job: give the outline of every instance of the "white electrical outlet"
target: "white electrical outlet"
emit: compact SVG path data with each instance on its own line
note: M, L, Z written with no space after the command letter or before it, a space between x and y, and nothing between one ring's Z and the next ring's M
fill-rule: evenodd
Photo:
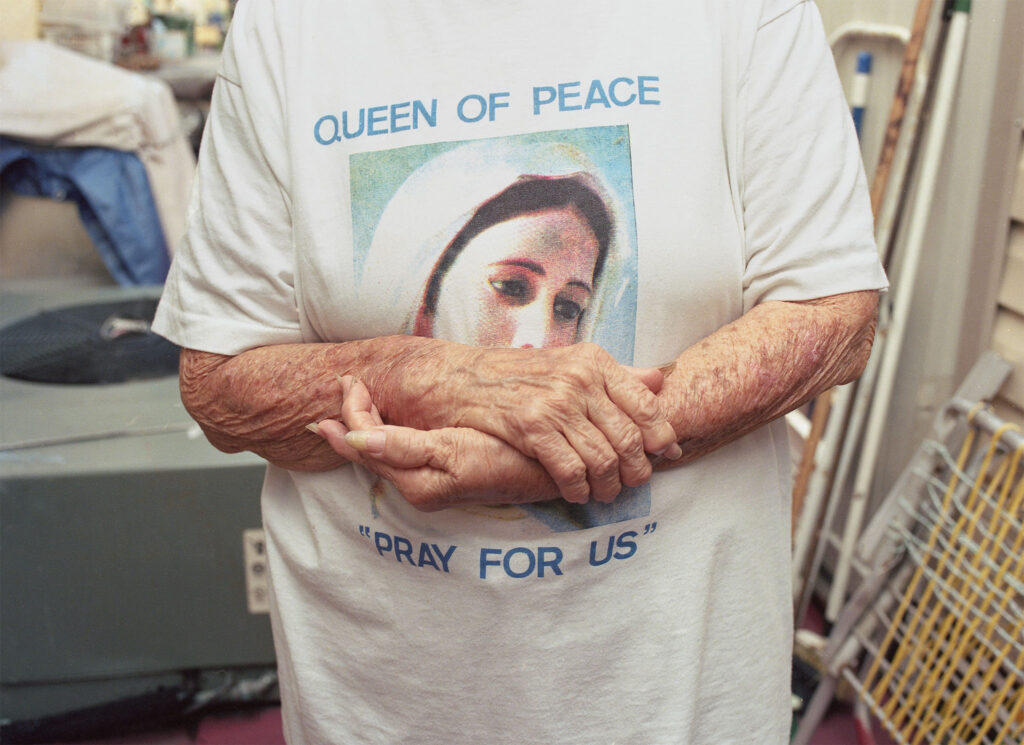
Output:
M264 531L260 529L248 529L243 531L243 552L248 612L255 614L269 612L269 590L267 572L268 572Z

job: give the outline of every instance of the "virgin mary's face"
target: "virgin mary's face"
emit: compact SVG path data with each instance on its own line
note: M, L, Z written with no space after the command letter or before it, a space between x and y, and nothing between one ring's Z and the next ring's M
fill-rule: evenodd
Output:
M480 346L547 347L567 346L575 342L581 317L592 301L594 272L599 250L598 240L586 220L573 205L523 214L489 227L466 244L441 282L433 328L433 336Z

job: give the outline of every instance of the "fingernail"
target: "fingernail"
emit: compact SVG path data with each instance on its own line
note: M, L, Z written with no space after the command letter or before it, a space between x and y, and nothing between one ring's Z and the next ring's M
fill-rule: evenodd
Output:
M345 436L346 442L357 451L373 454L381 454L384 449L386 438L385 432L378 430L357 430L348 432Z
M319 427L317 423L310 423L305 426L306 429L315 434L320 435Z
M676 460L681 457L683 453L681 448L677 442L673 442L668 446L659 451L655 452L655 455L664 457L671 460Z

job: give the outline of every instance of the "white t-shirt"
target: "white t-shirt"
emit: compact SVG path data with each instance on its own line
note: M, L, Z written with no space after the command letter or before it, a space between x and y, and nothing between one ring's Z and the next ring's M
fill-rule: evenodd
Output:
M662 365L761 301L806 299L884 286L855 136L815 6L798 0L515 0L499 3L457 1L250 0L237 6L203 146L186 243L175 259L155 328L183 346L225 354L280 343L350 340L411 331L470 343L551 345L593 339L626 364ZM776 744L788 741L791 640L788 456L784 426L775 422L689 465L662 473L607 506L571 507L564 503L420 513L358 466L305 474L269 467L262 500L273 591L272 613L288 741L298 743L596 743ZM576 194L561 213L552 205L485 220L485 212L521 188L549 201L551 192ZM541 254L524 255L530 237L547 236Z

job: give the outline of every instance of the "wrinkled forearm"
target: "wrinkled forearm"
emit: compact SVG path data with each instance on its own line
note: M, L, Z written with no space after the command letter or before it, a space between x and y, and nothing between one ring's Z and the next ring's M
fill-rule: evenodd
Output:
M675 429L684 454L680 461L659 463L659 469L694 460L791 411L828 388L854 380L861 374L869 356L874 334L877 309L877 291L866 291L833 296L805 302L765 302L683 352L673 363L664 368L666 379L659 398Z
M340 416L343 400L341 376L349 373L362 379L377 399L397 405L392 381L410 359L421 365L432 349L447 342L410 336L397 336L333 344L290 344L256 348L232 357L186 349L181 352L180 384L183 403L214 446L227 452L253 451L276 465L295 470L314 471L334 468L347 462L318 437L305 429L306 424Z
M181 367L181 398L212 444L228 452L251 450L279 466L295 470L327 470L348 462L320 438L304 429L307 423L340 418L344 399L340 377L351 373L365 384L386 422L415 426L437 426L404 413L438 409L423 406L424 390L455 375L442 374L439 364L454 355L456 371L473 359L471 349L445 341L411 336L395 336L334 344L301 344L260 347L232 357L183 349ZM800 303L770 302L759 306L690 348L665 369L667 377L658 397L684 450L684 458L660 466L693 460L788 412L828 387L854 379L864 367L873 337L878 293L865 291Z

